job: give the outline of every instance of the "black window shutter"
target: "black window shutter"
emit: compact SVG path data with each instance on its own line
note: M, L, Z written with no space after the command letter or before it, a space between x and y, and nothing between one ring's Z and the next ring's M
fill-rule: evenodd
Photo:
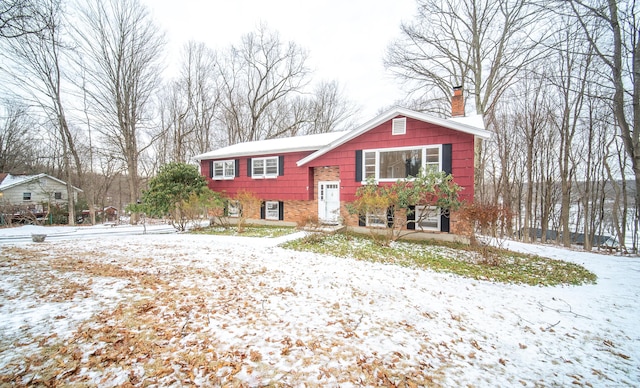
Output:
M391 206L387 208L387 215L386 213L387 221L387 226L388 228L392 228L394 225L394 208L395 207Z
M283 176L284 174L284 156L282 155L278 157L278 174L279 176Z
M253 159L249 158L247 160L247 176L250 177L252 176L252 160Z
M448 210L441 210L441 226L440 231L443 232L449 232L450 230L450 214Z
M452 174L452 144L443 144L442 147L442 171L443 171L447 174Z
M409 206L407 210L407 229L410 230L415 230L416 228L415 219L416 221L415 206Z
M361 150L356 150L355 159L355 169L356 167L355 176L355 181L360 183L363 179L362 175L363 165L363 151Z
M366 216L361 214L359 215L358 216L358 225L361 226L366 226Z
M210 171L209 176L211 178L213 178L214 174L214 163L212 159L209 164Z
M260 211L260 219L265 219L265 212L266 214L265 206L265 202L263 201L261 202Z
M279 201L279 220L284 220L284 203L281 201Z
M239 159L235 159L234 161L235 165L235 177L239 177L240 175L240 161Z

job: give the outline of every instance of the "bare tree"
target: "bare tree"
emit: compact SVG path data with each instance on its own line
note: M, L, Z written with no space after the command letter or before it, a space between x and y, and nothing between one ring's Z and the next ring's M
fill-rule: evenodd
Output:
M527 0L496 1L488 0L418 0L418 15L413 23L403 23L401 27L403 38L389 46L384 64L400 78L408 82L412 92L418 95L426 95L426 101L445 101L436 107L440 113L448 115L451 91L451 86L461 86L472 95L476 113L489 114L506 89L516 80L518 75L527 65L540 58L542 52L538 48L538 42L542 37L535 33L536 22L541 17Z
M6 102L0 115L0 171L5 172L24 172L34 163L33 158L33 148L34 138L31 131L35 126L35 121L29 115L27 108L15 102Z
M611 226L617 238L618 246L622 251L627 252L626 238L628 229L627 224L629 208L628 193L628 185L626 173L628 166L628 158L625 157L624 145L615 137L611 137L607 143L606 148L612 150L612 157L603 160L604 167L607 172L607 175L612 186L613 195L611 213ZM638 232L631 229L631 233ZM634 242L636 237L632 236Z
M418 14L414 22L401 24L403 37L389 46L384 64L400 79L404 80L410 89L410 95L416 96L426 105L422 108L448 117L452 86L460 86L472 96L471 102L478 114L485 115L489 126L496 105L509 86L516 82L521 72L543 55L544 51L540 49L539 42L544 39L544 29L538 28L536 23L541 19L542 11L533 7L530 0L511 0L505 1L483 0L418 0ZM477 141L475 147L475 177L476 197L481 200L484 195L482 188L484 166L483 141Z
M51 26L48 24L49 20L45 17L46 13L43 14L43 5L46 4L46 0L42 1L38 0L4 0L0 5L0 38L15 38L30 34L36 34Z
M300 93L307 82L308 69L306 65L307 53L293 42L282 43L278 34L269 30L264 24L256 31L243 36L240 46L233 46L217 58L216 66L219 71L218 88L220 95L220 106L219 121L226 127L229 144L282 136L292 129L296 122L271 122L275 118L283 118L283 110L288 116L299 120L299 116L286 111L292 98Z
M202 43L197 43L192 41L185 45L182 52L182 62L179 76L165 86L160 105L160 132L155 149L159 166L172 161L181 162L188 162L193 155L205 152L213 147L216 136L214 126L215 114L218 103L218 96L215 84L215 52L209 49Z
M338 82L334 81L324 81L318 84L315 88L309 104L309 122L308 129L304 130L305 134L310 134L331 132L343 129L351 125L349 118L355 114L355 106L347 100L343 93Z
M501 102L496 109L496 113L492 118L493 122L492 127L496 129L491 139L485 143L487 150L484 155L491 155L486 164L486 173L489 178L487 186L483 191L493 194L484 200L493 205L501 204L514 214L518 214L521 207L524 178L524 141L522 132L514 130L516 117L519 107L513 104ZM503 227L503 232L510 236L514 234L514 228L519 229L521 225L517 218L515 226L513 218L507 218Z
M137 0L117 0L101 1L95 0L87 3L80 13L81 26L76 29L81 41L83 57L89 78L87 83L88 94L93 101L94 113L97 123L96 127L102 136L102 142L117 151L127 168L128 184L132 204L137 201L139 194L139 176L138 172L140 155L149 147L151 141L142 144L145 125L150 118L146 115L150 112L153 94L157 88L160 77L159 61L164 45L164 36L153 22L146 8ZM135 215L130 222L136 222Z
M609 70L605 73L610 90L608 94L616 123L624 143L626 152L631 161L631 165L635 178L635 230L640 222L640 63L640 9L635 1L620 2L615 0L596 0L592 1L572 0L570 4L572 8L574 17L579 21L590 45L604 67ZM637 252L635 244L633 248Z
M576 168L572 156L575 151L574 139L580 126L580 122L584 115L583 106L587 97L587 87L597 79L592 69L593 59L587 43L587 50L581 50L585 45L584 37L577 25L563 16L559 16L554 20L560 27L552 35L552 45L554 49L550 53L550 60L546 62L546 75L549 86L548 93L556 98L558 116L552 123L560 138L559 161L561 189L561 211L560 220L563 246L571 246L570 214L572 189L572 183L576 175Z
M62 69L66 47L63 41L63 26L62 17L63 11L59 0L47 0L40 3L37 15L45 20L41 24L47 27L36 34L24 34L5 41L7 49L4 53L4 57L13 65L9 69L14 84L30 102L41 108L57 130L63 153L63 174L67 183L67 192L69 200L69 225L75 225L74 195L72 170L74 166L78 177L82 176L82 170L78 152L74 141L74 137L70 130L63 100L63 73Z
M543 80L539 77L535 77L531 76L531 81L522 81L521 99L513 102L516 108L515 117L515 130L520 131L524 140L525 156L526 191L524 222L524 240L529 242L530 234L530 229L535 225L533 213L535 204L534 195L535 182L541 182L541 168L540 163L545 161L539 159L541 146L541 138L542 138L549 119L549 102L545 97Z

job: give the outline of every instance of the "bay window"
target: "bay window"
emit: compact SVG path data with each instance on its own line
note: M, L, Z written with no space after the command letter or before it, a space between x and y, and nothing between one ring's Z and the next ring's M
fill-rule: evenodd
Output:
M403 179L415 177L419 174L420 169L440 171L442 169L441 146L437 145L435 146L427 146L396 148L387 149L367 150L363 150L363 161L362 166L364 179L372 178L378 181L383 181L393 182L399 179Z

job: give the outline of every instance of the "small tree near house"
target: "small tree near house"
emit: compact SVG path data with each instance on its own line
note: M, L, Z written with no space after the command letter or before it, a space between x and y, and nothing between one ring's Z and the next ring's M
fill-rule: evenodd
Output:
M236 195L234 199L235 203L238 208L238 216L237 227L238 233L243 233L249 216L250 214L254 214L259 211L261 200L252 192L245 190L240 190Z
M141 203L128 206L127 211L142 212L148 216L163 217L168 217L171 225L180 231L184 231L189 223L198 219L202 216L206 217L210 207L219 206L222 200L219 195L208 188L206 181L195 166L182 163L169 163L161 168L158 174L149 181L149 189L143 192Z
M499 236L504 236L507 225L512 217L510 209L502 205L483 203L471 203L463 206L460 212L462 220L466 222L469 226L468 233L471 245L480 245L476 236L477 232L482 235L496 239L496 243Z
M375 236L383 235L382 243L387 245L392 241L399 239L409 224L419 225L426 219L435 215L439 216L443 213L458 209L461 204L458 198L458 193L462 188L456 184L449 173L430 171L420 171L417 177L405 180L400 180L390 185L377 184L373 179L368 180L366 184L356 191L356 200L347 206L349 213L364 217L371 215L382 219L380 226L371 228L384 229L384 233L371 233ZM426 209L428 211L416 212L416 208ZM429 214L429 209L434 212L438 214Z

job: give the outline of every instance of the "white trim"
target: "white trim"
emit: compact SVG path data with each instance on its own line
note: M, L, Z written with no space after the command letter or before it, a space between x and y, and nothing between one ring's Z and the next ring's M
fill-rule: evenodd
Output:
M394 118L392 121L392 135L402 135L406 134L406 117L402 117L400 118Z
M262 155L309 151L313 152L296 163L299 167L323 155L337 147L370 130L394 118L399 118L399 116L433 124L461 132L470 134L478 138L487 139L493 134L485 129L482 116L471 116L446 119L441 118L403 108L396 107L383 113L350 131L333 132L321 134L291 137L239 143L195 156L194 160L198 161L215 159L258 156Z
M241 210L240 209L240 205L238 201L229 201L227 204L227 216L231 218L236 218L240 217Z
M421 169L425 169L427 164L426 157L426 153L427 149L438 149L438 171L442 171L442 144L435 145L421 145L401 147L390 148L370 149L362 150L362 183L365 184L368 178L366 171L367 166L366 161L366 153L375 153L375 171L373 179L377 182L395 182L399 179L406 179L406 177L402 178L380 178L380 153L401 151L408 150L421 150Z
M228 159L224 160L218 160L212 161L212 165L211 178L213 180L231 180L235 178L236 172L235 170L236 164L234 159ZM216 164L222 164L222 176L216 176L215 173L216 168ZM233 172L231 175L227 175L226 163L231 163L233 167Z
M66 182L52 176L44 173L39 173L41 174L26 176L17 176L7 175L4 181L0 183L0 190L4 191L10 188L14 187L43 178L47 178L66 186L67 184ZM15 181L11 183L6 185L1 184L10 179ZM83 192L83 190L74 186L71 187L75 190L79 192Z
M344 131L318 134L289 137L247 142L235 144L202 154L196 155L193 159L197 161L216 159L257 156L271 154L278 154L295 152L316 151L348 132Z
M367 227L382 228L386 228L388 223L387 216L386 212L378 214L372 213L367 213L365 218L366 218L365 226ZM373 220L377 220L381 222L373 222Z
M340 201L340 181L318 181L318 216L319 220L328 223L339 223ZM335 215L335 218L328 218L326 212L326 208L323 208L323 205L326 205L326 187L329 185L335 185L338 191L338 206L337 211L339 213ZM322 189L324 185L324 190Z
M447 119L440 118L403 108L394 108L380 115L351 131L315 152L297 162L297 166L299 167L315 159L340 146L370 130L398 116L403 116L425 122L433 124L457 131L469 134L482 139L489 139L492 133L483 128L473 126L459 120ZM479 124L483 120L473 120Z
M251 159L251 178L256 179L260 179L277 178L279 171L279 156L270 156L272 157L254 158ZM267 173L267 161L275 159L276 166L275 164L276 169L275 173ZM254 163L257 161L263 161L263 174L256 174L254 168Z
M265 201L265 220L279 220L279 218L280 206L278 201ZM274 209L269 209L269 205L274 205L275 203L275 205ZM275 212L275 218L273 215L274 210Z
M441 230L441 220L439 208L432 206L415 206L415 224L416 230L439 231ZM436 222L437 226L433 227L425 227L420 224L421 216L424 208L429 208L431 212L431 210L435 211L437 215L434 217ZM427 220L422 220L425 221Z

